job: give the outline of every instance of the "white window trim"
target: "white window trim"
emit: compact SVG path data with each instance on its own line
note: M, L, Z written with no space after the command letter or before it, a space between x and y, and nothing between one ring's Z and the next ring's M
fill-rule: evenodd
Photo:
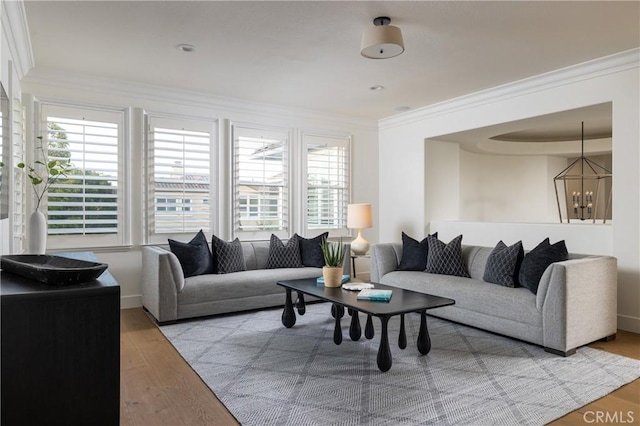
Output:
M308 206L307 202L308 198L307 177L308 164L307 163L307 150L308 142L306 137L314 137L341 140L346 144L348 157L348 190L347 202L350 203L352 198L353 190L352 164L353 160L352 151L352 135L344 133L335 133L319 131L302 131L300 137L300 150L299 155L301 159L301 171L298 181L300 187L299 214L302 234L311 237L321 234L325 232L329 232L329 238L335 238L347 236L352 237L352 231L346 227L346 216L345 219L345 226L339 229L329 228L319 228L309 229L307 217Z
M149 133L152 119L182 122L199 123L208 129L211 138L210 155L210 168L211 176L209 217L210 229L204 234L216 234L218 230L217 214L220 206L218 186L220 175L219 170L221 166L219 152L219 120L215 118L191 115L176 114L154 111L144 111L144 125L143 179L142 195L143 193L142 213L144 218L143 244L167 244L167 239L174 239L182 241L190 240L196 233L179 233L151 234L150 229L150 213L153 206L149 193L149 185L150 179L149 172L150 148Z
M239 238L242 241L252 241L269 240L272 233L282 239L286 239L293 235L292 194L292 186L294 186L292 167L293 162L292 147L292 141L294 137L294 133L291 128L275 127L246 122L230 122L230 159L229 190L231 202L230 215L230 219L231 239ZM239 231L235 228L236 207L237 203L235 189L235 135L238 128L253 130L257 132L261 131L284 134L286 138L285 148L286 150L286 161L285 166L287 170L287 178L285 191L287 198L287 208L283 213L286 217L287 224L285 229L279 230Z
M130 179L131 167L130 163L131 155L131 107L118 107L42 97L34 101L34 126L35 136L45 134L47 130L43 120L43 109L48 107L53 108L65 108L83 110L88 115L104 113L113 114L120 116L118 130L118 229L117 234L99 235L49 235L47 239L47 250L86 248L127 247L131 245L131 224ZM33 191L31 191L32 196L28 198L27 204L29 211L33 211L34 201ZM29 153L33 153L34 147L33 141L28 141L26 146ZM46 196L41 204L46 210Z

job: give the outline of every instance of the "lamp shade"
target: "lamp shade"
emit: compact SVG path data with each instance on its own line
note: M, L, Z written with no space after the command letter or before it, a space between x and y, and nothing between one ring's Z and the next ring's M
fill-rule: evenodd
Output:
M353 229L357 229L368 228L372 227L372 209L371 204L367 203L360 203L358 204L349 204L347 214L347 227Z
M388 25L376 25L367 29L363 34L361 46L361 55L367 58L374 59L385 59L397 56L404 52L404 43L402 33L399 27Z

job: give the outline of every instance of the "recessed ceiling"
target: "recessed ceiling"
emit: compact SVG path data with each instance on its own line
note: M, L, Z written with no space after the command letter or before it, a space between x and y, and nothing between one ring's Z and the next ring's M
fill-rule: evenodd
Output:
M584 122L584 139L591 141L585 147L585 151L591 155L611 153L612 121L612 104L608 102L584 107L481 128L439 136L433 139L458 143L464 150L472 152L509 155L550 155L571 157L579 154L581 149L580 141L582 136L580 123Z
M26 1L25 5L37 72L54 70L175 88L221 96L335 113L347 116L378 119L395 114L398 105L416 108L637 47L640 43L640 2L560 2L514 1L510 2L404 1L341 2L335 1L121 1ZM361 36L376 16L388 16L402 30L406 51L392 59L372 60L360 56ZM187 55L174 48L179 44L195 45L195 51ZM369 91L373 85L384 85L385 91Z

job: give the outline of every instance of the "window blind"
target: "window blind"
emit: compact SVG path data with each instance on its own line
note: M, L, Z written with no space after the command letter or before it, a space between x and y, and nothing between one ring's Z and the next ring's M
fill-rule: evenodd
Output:
M346 227L346 215L349 198L350 183L349 158L349 140L345 138L335 138L311 135L304 135L303 139L306 153L306 222L308 230L320 230L342 229Z
M118 146L118 123L53 116L47 116L46 119L49 160L71 160L73 170L50 187L47 198L48 214L48 235L81 235L114 234L118 233L118 175L119 169Z
M234 157L233 165L234 177L234 233L252 233L256 237L267 237L271 232L286 234L289 226L288 151L288 138L286 133L245 127L234 127L233 131Z
M211 171L212 133L182 128L159 127L159 120L150 117L148 162L150 181L147 188L148 196L149 227L152 234L167 234L194 233L201 229L206 232L211 231L211 176L216 174ZM207 123L210 128L213 123Z

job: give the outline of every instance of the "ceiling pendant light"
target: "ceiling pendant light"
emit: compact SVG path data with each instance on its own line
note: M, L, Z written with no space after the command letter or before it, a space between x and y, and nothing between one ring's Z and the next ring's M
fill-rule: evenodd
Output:
M389 25L392 20L388 17L378 17L373 20L374 27L368 28L363 34L361 46L361 55L367 58L376 59L385 59L397 56L404 52L404 44L402 34L400 28Z

